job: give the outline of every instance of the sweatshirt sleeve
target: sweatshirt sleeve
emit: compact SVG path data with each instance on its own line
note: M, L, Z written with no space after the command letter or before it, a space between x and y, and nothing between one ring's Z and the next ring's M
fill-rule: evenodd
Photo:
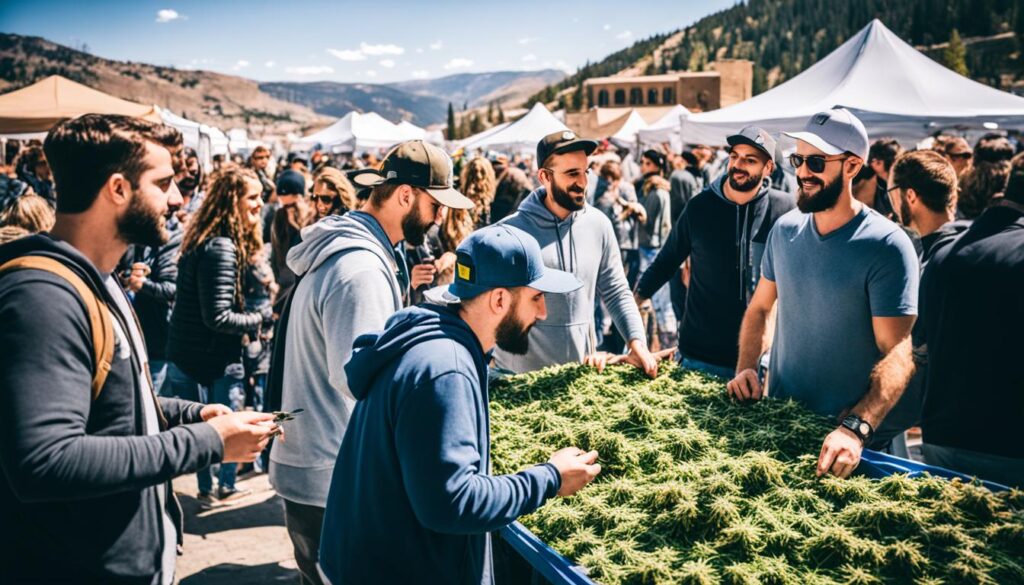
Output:
M426 382L410 391L398 410L394 432L404 486L417 519L428 529L445 534L474 534L493 531L538 508L548 499L556 495L560 485L560 477L553 465L546 462L513 475L489 476L486 469L481 469L482 455L489 446L479 444L478 385L460 372L449 372Z
M614 323L628 341L637 340L646 341L646 336L639 311L629 287L624 270L618 245L609 221L601 221L602 237L602 257L597 280L597 291L604 302Z
M379 266L361 267L353 272L343 272L342 265L357 262L356 254L373 254L369 252L354 252L342 256L336 261L331 274L331 281L324 284L325 294L320 302L329 381L332 387L343 392L349 399L354 400L349 391L344 367L351 357L354 340L362 334L383 330L389 317L402 307L395 307L393 286L388 280L388 275Z
M690 256L691 246L688 225L689 205L683 211L669 235L667 240L658 253L655 259L640 277L637 286L637 293L641 298L648 299L671 279L682 264Z
M0 288L0 347L5 348L0 353L0 466L15 496L24 503L90 498L152 486L219 461L223 452L222 440L210 424L186 424L151 436L93 436L85 432L91 409L92 343L84 308L70 288L53 280L59 277L17 273L3 276L5 286Z

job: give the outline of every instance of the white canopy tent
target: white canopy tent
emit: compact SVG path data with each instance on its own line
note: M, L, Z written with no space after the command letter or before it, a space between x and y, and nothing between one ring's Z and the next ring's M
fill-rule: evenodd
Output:
M643 118L634 108L623 125L616 133L609 138L610 142L619 147L633 149L637 143L637 133L648 126L647 122Z
M673 150L677 152L681 150L682 144L680 134L683 118L690 115L690 111L683 105L678 104L660 118L645 128L639 130L637 136L641 151L645 147L669 143Z
M871 137L890 136L909 144L943 127L976 128L994 124L1003 129L1024 127L1024 98L980 84L951 71L916 50L875 19L837 49L794 78L768 91L736 105L708 112L691 114L682 121L682 137L688 143L725 144L725 137L755 123L771 133L801 128L808 118L819 111L839 106L858 111Z
M521 118L513 122L497 126L463 141L460 145L467 150L531 151L536 149L537 143L546 135L555 132L569 129L561 122L541 103L537 103Z
M411 124L404 126L393 124L374 112L364 114L353 110L330 126L320 131L302 138L291 145L293 151L311 150L318 148L335 152L352 152L364 149L386 148L403 141L424 137L425 131Z
M427 133L426 130L407 121L403 120L397 126L400 131L406 136L405 140L421 140L425 139Z

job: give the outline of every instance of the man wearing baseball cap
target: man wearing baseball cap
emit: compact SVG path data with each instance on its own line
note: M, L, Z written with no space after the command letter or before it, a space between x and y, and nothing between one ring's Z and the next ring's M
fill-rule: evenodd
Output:
M494 361L498 367L518 373L536 370L552 365L584 360L602 367L607 357L597 353L594 314L596 295L600 294L618 330L623 333L629 352L622 360L641 369L653 378L657 373L657 360L648 350L645 333L638 308L632 298L621 260L616 235L608 216L586 203L587 157L597 146L596 142L578 138L572 131L560 131L545 136L537 145L538 177L543 186L530 194L515 213L501 222L520 229L538 240L545 266L570 272L583 283L582 289L548 299L549 317L530 332L530 350L521 356L497 347Z
M734 376L740 327L744 312L760 276L760 262L769 233L777 220L794 207L793 196L770 187L774 167L775 140L763 129L751 126L727 138L730 149L728 171L691 199L682 212L657 256L641 277L636 292L638 305L647 301L674 276L687 258L693 257L689 291L679 334L680 360L683 366L730 379Z
M330 216L302 230L302 241L288 252L288 265L300 278L290 299L283 300L277 340L285 343L281 383L281 408L289 411L304 408L302 425L288 435L287 442L275 444L271 451L270 480L285 503L285 519L303 582L319 583L315 564L323 516L334 463L355 401L343 367L350 357L354 340L362 334L381 329L389 317L402 308L410 283L401 244L403 240L419 246L442 206L469 208L474 204L452 188L452 162L444 151L418 140L397 145L383 160L379 171L357 175L356 182L373 189L366 205L343 216Z
M512 353L525 353L531 340L527 332L547 315L545 302L578 289L583 285L569 273L546 268L538 242L518 228L497 224L472 233L458 248L454 284L427 292L428 296L442 304L424 304L402 310L389 319L383 332L361 336L345 371L357 403L337 460L328 498L319 565L328 583L493 583L489 533L533 511L554 495L569 496L585 486L600 472L596 453L568 447L553 453L548 461L512 475L490 477L487 375L490 352L495 346Z
M763 395L762 382L758 379L757 365L764 348L765 323L777 299L778 310L768 378L769 392L773 397L792 397L819 413L837 417L838 427L824 439L816 472L846 477L857 467L863 447L882 444L892 437L874 437L874 432L904 391L913 370L910 332L917 312L919 270L916 252L908 236L897 226L852 196L852 181L868 159L869 141L863 124L846 109L833 109L813 115L801 132L786 133L797 140L797 152L789 157L799 182L797 209L780 218L769 236L763 260L761 278L743 320L736 377L727 385L731 395L741 399L760 399Z

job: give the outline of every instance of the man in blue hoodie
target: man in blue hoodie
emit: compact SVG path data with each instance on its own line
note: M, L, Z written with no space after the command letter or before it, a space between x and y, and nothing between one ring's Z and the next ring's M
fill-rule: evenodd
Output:
M537 146L538 177L543 186L529 195L515 213L501 222L522 230L537 240L546 266L569 272L584 284L578 291L549 299L550 318L538 324L530 334L531 350L523 355L516 355L499 347L495 353L495 365L519 374L553 365L586 360L602 368L606 357L598 357L594 315L595 299L598 294L630 351L621 361L634 365L653 378L657 373L657 359L649 351L639 310L633 300L623 267L616 235L609 217L586 202L587 157L597 146L597 142L577 138L570 130L544 136Z
M566 294L582 287L572 274L545 268L538 243L523 231L499 224L474 232L458 248L454 284L428 292L428 298L440 303L407 308L391 317L382 333L361 336L346 370L352 393L359 399L340 450L329 493L320 550L320 567L325 580L333 585L367 583L441 583L476 584L493 582L489 533L533 511L554 495L571 496L600 473L596 450L586 453L572 446L554 453L549 461L512 475L490 477L487 366L494 345L519 355L528 349L532 325L546 317L545 293Z
M303 583L318 583L316 557L325 505L336 458L355 402L344 367L352 352L354 340L360 335L381 329L389 317L401 308L411 282L401 245L402 240L419 246L442 205L464 210L474 204L452 187L452 161L442 150L418 140L400 144L384 158L380 171L363 173L360 180L373 189L366 206L343 216L330 216L302 230L302 241L288 252L288 266L302 279L296 284L287 321L281 405L284 410L303 409L302 422L289 431L288 442L275 444L271 452L269 478L284 502L286 523Z

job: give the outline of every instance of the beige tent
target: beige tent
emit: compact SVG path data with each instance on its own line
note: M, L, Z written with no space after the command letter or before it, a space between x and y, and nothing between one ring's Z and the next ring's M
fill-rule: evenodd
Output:
M154 107L140 104L115 97L54 74L34 84L0 96L0 134L11 134L47 131L58 122L90 113L117 114L143 118L155 122L161 122L160 116Z

